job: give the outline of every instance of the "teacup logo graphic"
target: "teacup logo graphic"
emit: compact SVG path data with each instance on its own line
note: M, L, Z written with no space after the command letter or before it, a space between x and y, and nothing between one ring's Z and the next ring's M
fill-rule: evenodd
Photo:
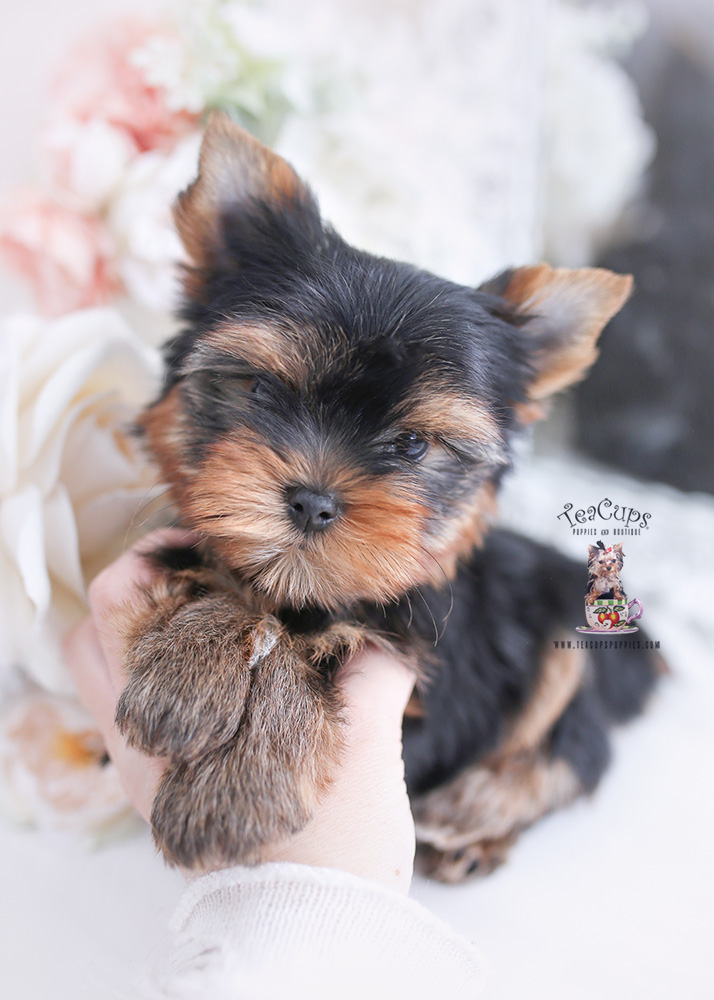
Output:
M580 632L605 632L630 633L638 631L638 627L630 624L641 617L643 610L641 602L636 598L629 600L624 590L620 575L624 558L624 554L621 542L607 547L600 540L596 546L589 545L588 572L588 581L585 593L585 608L587 625L576 629ZM637 614L632 610L637 605Z

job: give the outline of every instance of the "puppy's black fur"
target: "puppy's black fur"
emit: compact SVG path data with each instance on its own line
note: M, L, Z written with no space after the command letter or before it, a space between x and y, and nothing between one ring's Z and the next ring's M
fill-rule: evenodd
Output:
M504 735L504 724L526 705L548 645L558 641L573 642L573 629L583 621L583 601L579 592L584 568L555 551L510 532L493 531L454 579L454 609L435 648L440 665L424 692L425 717L405 720L404 749L408 787L416 794L428 791L452 777L467 762L478 760L495 750ZM642 642L640 648L591 650L592 674L547 735L550 753L570 763L587 791L594 788L609 762L608 731L613 722L625 722L641 711L657 677L653 658ZM449 595L430 590L424 594L437 620L448 615ZM414 604L421 631L427 637L431 627L415 596Z

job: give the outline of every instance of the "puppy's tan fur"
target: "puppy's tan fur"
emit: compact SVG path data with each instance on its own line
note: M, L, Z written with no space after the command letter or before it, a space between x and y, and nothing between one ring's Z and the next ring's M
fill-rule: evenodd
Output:
M538 685L496 753L486 760L467 768L450 782L420 798L413 805L423 867L432 875L446 882L457 882L477 870L479 875L487 874L503 861L519 833L543 815L571 801L582 791L581 783L567 762L550 758L545 747L546 736L580 687L586 672L586 656L582 650L554 649L546 658Z

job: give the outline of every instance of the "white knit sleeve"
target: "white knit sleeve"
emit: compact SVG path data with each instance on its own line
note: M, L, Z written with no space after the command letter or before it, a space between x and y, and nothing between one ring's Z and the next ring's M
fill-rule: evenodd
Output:
M486 963L476 948L414 901L371 882L335 870L288 864L267 864L254 868L236 867L199 878L189 886L172 921L173 940L169 952L143 984L141 996L147 1000L301 1000L343 1000L347 998L447 998L475 1000L481 993L486 973Z

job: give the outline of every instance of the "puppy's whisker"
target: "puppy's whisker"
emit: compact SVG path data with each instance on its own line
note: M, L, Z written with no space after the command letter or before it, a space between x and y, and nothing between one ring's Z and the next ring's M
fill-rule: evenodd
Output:
M153 518L166 511L172 509L173 504L161 509L160 511L154 512L148 517L136 525L136 530L138 530L150 523ZM176 527L180 522L180 515L178 514L165 525L161 527ZM127 538L125 538L124 546L126 546Z
M139 530L168 510L175 509L176 505L172 502L156 511L152 511L145 519L138 523L132 523L127 530L124 538L122 550L125 551L128 543L129 536L132 530ZM175 527L180 521L180 514L177 513L176 517L172 518L169 523L162 526L169 527Z
M149 486L137 504L125 534L122 545L122 551L125 551L130 533L134 529L136 520L144 510L167 492L168 488L162 480L158 480ZM148 497L151 492L160 488L160 492L154 496ZM142 527L145 522L137 527Z
M422 592L417 585L413 588L418 593L431 619L434 629L435 638L433 646L435 646L439 643L440 636L437 624L432 611Z
M155 483L149 486L137 503L130 524L130 528L132 527L136 518L142 513L145 508L155 501L156 497L163 495L167 489L166 485L157 480ZM161 492L154 496L148 496L151 492L161 486Z
M151 512L151 514L140 523L137 527L140 527L147 523L152 517L156 517L171 509L175 509L177 505L173 501L156 510Z
M450 599L449 608L442 622L442 630L440 634L439 639L443 637L448 621L454 609L454 597L453 586L450 578L445 571L441 564L429 550L422 546L422 551L434 561L441 572L444 578L446 586L448 586Z
M411 627L413 620L413 606L410 598L408 593L405 593L405 597L407 601L409 609L409 617L406 628L408 629Z

